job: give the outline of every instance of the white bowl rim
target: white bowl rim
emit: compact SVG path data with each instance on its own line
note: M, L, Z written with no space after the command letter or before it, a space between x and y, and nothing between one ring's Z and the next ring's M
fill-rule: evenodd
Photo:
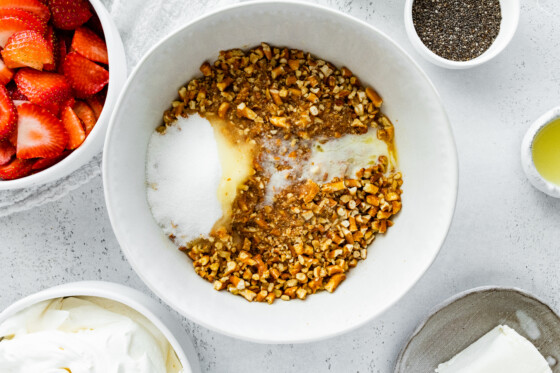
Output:
M523 169L527 177L533 186L539 190L555 198L560 198L560 186L549 181L542 176L535 166L532 153L534 141L537 135L554 120L560 119L560 105L547 111L531 124L524 137L521 146L521 156Z
M145 317L164 335L173 348L184 368L185 364L192 369L192 373L197 373L200 371L198 358L195 362L188 358L184 349L165 323L151 310L142 302L150 304L162 309L162 313L169 314L160 305L143 293L139 291L121 284L104 281L79 281L64 284L44 289L20 299L13 303L0 313L0 323L17 313L43 301L66 297L94 297L106 299L122 304L131 308ZM141 302L124 293L134 293L134 296L141 298ZM191 347L194 349L191 341Z
M18 179L10 180L0 180L0 190L7 190L20 189L55 181L71 173L89 161L94 156L99 153L99 150L94 152L88 159L79 160L86 151L87 146L94 146L98 137L102 137L104 139L102 126L94 126L91 132L86 138L83 144L62 160L56 164L38 172ZM117 84L117 79L111 79L113 77L124 69L125 74L127 70L127 64L126 59L120 59L117 55L125 52L124 51L118 30L107 10L100 0L87 0L93 7L101 23L106 39L109 54L110 66L110 73L114 70L113 76L110 75L110 82L107 93L106 103L117 99L124 84ZM102 110L101 114L97 121L100 123L107 123L110 118L110 110ZM108 29L113 29L118 40L110 40L106 37ZM117 67L114 63L122 65ZM114 80L115 84L111 84Z
M515 292L521 295L536 301L547 307L558 319L560 319L560 315L548 304L539 297L527 291L517 287L486 285L465 290L451 296L431 309L428 314L417 326L405 343L399 354L395 364L394 373L400 373L399 369L401 369L402 360L408 348L412 342L422 331L426 325L432 318L435 314L459 300L476 293L482 293L490 291L506 291Z
M505 0L512 3L512 6L515 10L514 14L513 25L507 34L500 48L493 51L487 50L477 57L473 59L465 61L455 61L447 59L438 55L429 49L421 40L417 33L413 23L412 12L412 6L415 0L406 0L404 11L404 20L406 33L412 45L420 55L430 62L441 67L452 69L465 69L478 66L487 62L499 55L509 44L513 38L517 30L520 16L520 0Z
M161 45L165 44L168 40L192 25L210 18L219 13L234 9L256 5L287 4L321 10L360 24L381 35L387 40L407 58L411 65L430 86L441 107L449 133L449 139L454 150L451 154L450 164L454 165L451 177L453 204L447 215L448 224L445 228L445 233L439 241L439 249L432 254L429 263L423 271L419 272L415 279L408 284L403 292L391 302L387 303L377 314L368 315L349 327L327 332L319 336L301 338L293 340L279 340L264 337L260 338L246 336L242 334L229 332L216 327L185 311L172 299L166 296L156 289L149 283L132 256L126 247L121 246L122 250L135 272L152 292L178 312L189 319L206 328L230 337L255 343L270 344L285 344L308 343L323 340L341 335L358 328L371 321L385 312L409 292L412 288L429 269L437 257L447 237L453 218L457 202L459 175L459 167L457 150L450 121L438 91L428 76L408 53L384 32L366 22L332 8L323 5L292 0L253 0L218 8L197 18L174 30L157 43L142 57L129 76L127 82L123 88L113 111L105 139L110 137L114 127L116 126L115 119L119 108L129 87L142 65ZM102 168L104 193L108 213L113 229L118 241L120 233L113 223L116 219L114 211L108 193L108 178L106 177L108 162L103 156ZM104 155L107 151L109 142L105 140Z

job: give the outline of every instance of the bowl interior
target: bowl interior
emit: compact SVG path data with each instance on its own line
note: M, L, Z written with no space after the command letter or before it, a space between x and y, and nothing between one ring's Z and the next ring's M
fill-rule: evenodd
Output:
M137 67L119 101L111 122L104 153L104 182L109 215L119 242L132 265L149 287L173 307L186 316L208 327L229 335L254 341L283 343L309 341L337 334L358 326L377 315L396 301L418 280L434 259L446 235L451 220L457 193L457 163L455 146L446 115L432 85L414 62L387 37L367 24L326 8L294 3L273 3L269 2L238 5L207 16L183 28L155 47ZM243 298L212 290L212 285L195 275L191 261L170 242L153 219L146 198L145 163L148 141L155 128L161 123L162 113L177 96L177 90L191 78L200 75L199 68L203 61L216 59L220 50L258 45L262 40L274 45L303 49L339 66L346 66L366 84L375 87L385 99L384 112L394 121L400 166L404 180L403 208L388 235L376 239L366 260L358 265L334 294L319 293L303 301L277 302L273 305L249 303Z

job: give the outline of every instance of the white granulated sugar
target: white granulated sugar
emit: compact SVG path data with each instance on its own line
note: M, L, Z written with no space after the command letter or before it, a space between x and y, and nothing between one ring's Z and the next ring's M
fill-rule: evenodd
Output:
M154 218L168 236L174 234L176 244L183 245L192 240L209 234L216 221L222 217L222 207L217 195L222 171L213 129L209 121L196 114L185 118L179 118L173 126L168 127L164 135L154 132L150 140L147 156L147 198Z

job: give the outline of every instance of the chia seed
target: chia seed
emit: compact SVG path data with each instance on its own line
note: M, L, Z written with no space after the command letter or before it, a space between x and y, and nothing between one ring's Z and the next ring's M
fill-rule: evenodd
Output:
M415 0L413 4L412 15L415 29L422 42L433 52L446 59L456 61L466 61L478 57L490 47L499 33L502 16L499 0Z

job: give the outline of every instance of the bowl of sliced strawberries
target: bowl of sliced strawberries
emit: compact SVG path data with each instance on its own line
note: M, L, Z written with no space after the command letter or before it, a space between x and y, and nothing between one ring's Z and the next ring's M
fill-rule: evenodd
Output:
M109 14L99 0L0 0L0 190L23 188L46 183L64 177L84 164L101 150L112 109L125 82L127 73L124 49L118 31Z

